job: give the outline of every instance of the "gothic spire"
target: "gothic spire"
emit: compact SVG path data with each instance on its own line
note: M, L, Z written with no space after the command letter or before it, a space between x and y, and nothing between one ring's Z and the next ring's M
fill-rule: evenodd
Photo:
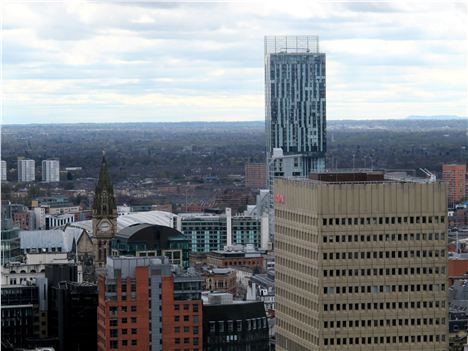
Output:
M108 170L107 163L104 150L103 153L100 171L98 182L95 189L95 194L93 207L93 211L94 215L99 215L104 216L112 214L116 208L114 196L113 191L113 187L108 174Z

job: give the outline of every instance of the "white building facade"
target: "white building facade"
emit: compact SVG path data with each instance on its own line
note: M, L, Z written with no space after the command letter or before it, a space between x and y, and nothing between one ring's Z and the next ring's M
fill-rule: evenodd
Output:
M7 165L6 161L2 160L1 161L1 170L0 175L1 173L1 181L6 181L7 179Z
M60 180L60 165L59 160L43 160L42 163L42 181L45 182L59 182Z
M30 159L18 159L18 181L21 182L28 182L35 181L35 161Z

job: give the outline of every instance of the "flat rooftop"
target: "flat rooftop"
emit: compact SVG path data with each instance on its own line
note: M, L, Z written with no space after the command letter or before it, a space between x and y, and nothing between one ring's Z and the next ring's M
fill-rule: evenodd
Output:
M404 172L385 170L355 170L344 169L340 170L333 170L322 172L310 172L308 179L314 182L327 183L380 183L384 182L405 183L428 183L436 181L429 178L411 176Z

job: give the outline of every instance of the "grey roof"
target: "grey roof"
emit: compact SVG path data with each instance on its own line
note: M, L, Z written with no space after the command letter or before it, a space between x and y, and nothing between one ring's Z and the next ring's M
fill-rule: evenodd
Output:
M47 249L60 247L63 252L67 252L71 251L74 238L77 243L84 231L80 228L67 227L63 230L59 229L27 231L20 231L20 247L22 250L27 249Z
M129 238L137 232L141 230L142 229L153 226L153 224L143 223L139 223L141 224L135 224L124 228L118 232L115 236L115 237L124 238L128 239Z

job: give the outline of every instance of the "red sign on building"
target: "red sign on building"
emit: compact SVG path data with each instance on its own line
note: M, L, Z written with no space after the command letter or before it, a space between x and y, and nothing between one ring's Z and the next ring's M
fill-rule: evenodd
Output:
M281 194L276 194L274 197L274 202L279 204L283 204L285 201L285 196Z

